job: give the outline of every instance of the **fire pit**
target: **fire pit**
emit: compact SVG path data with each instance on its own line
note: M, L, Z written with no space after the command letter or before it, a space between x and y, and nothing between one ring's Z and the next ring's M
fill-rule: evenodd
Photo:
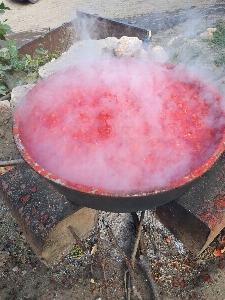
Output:
M147 60L127 59L112 59L86 65L73 67L53 75L36 85L19 104L15 112L13 131L17 146L23 157L36 172L50 180L53 185L70 200L80 205L102 210L118 212L129 212L154 208L178 197L186 191L194 181L210 168L224 150L224 135L225 117L222 107L221 97L215 89L195 75L178 67L153 63Z

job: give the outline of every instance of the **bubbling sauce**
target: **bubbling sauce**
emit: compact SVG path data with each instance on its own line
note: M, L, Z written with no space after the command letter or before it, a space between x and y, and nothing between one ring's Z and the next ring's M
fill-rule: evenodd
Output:
M37 84L20 103L15 112L15 119L18 124L19 136L22 144L32 159L49 172L61 178L80 185L109 190L124 191L151 191L158 188L168 187L171 183L187 175L207 161L214 151L224 135L225 116L221 107L222 103L221 97L214 89L186 71L178 68L134 59L117 59L95 63L85 68L73 67L53 75Z

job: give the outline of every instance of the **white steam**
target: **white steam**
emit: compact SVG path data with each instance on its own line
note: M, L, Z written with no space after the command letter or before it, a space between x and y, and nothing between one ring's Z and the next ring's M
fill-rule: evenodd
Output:
M115 38L96 41L89 39L88 28L83 24L85 40L78 42L69 49L68 53L55 62L41 69L42 77L54 74L38 84L21 102L16 112L19 122L20 137L24 146L33 159L48 171L66 180L91 187L117 191L149 191L168 187L171 183L188 174L206 162L224 136L224 102L213 86L219 89L223 97L224 93L218 80L219 70L215 77L211 70L212 60L198 39L203 27L196 16L183 30L164 39L163 47L154 44L154 37L148 48L144 50L139 40L134 38L130 39L126 37L119 40ZM164 64L172 61L175 56L178 67L172 68ZM121 58L113 57L115 54Z
M146 191L164 187L186 175L206 161L212 153L220 140L223 133L224 116L221 112L220 101L216 100L217 95L209 88L179 68L171 69L146 59L108 59L82 66L70 68L63 72L55 74L39 83L20 104L17 110L20 121L20 136L23 144L35 161L47 170L60 177L75 183L97 188L121 191L141 190Z

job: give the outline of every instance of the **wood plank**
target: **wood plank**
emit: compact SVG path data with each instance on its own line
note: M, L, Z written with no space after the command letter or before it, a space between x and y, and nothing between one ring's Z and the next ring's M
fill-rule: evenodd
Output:
M26 164L16 166L16 167L4 174L0 176L0 192L4 201L9 208L16 221L21 228L28 242L41 261L48 265L52 263L59 258L62 252L68 252L76 242L69 228L70 225L76 233L80 240L89 234L96 224L97 220L98 212L95 210L78 206L70 202L63 196L56 192L47 180L41 177Z

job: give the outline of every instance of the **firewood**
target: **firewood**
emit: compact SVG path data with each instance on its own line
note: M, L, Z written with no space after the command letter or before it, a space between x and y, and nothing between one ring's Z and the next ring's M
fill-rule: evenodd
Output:
M18 224L21 228L28 242L41 261L47 265L50 265L61 257L61 254L67 254L77 242L76 236L79 240L87 236L96 225L98 212L93 209L81 207L70 202L62 195L57 192L46 179L42 177L31 169L27 164L19 164L4 174L0 176L0 196L8 207ZM72 233L70 228L72 228Z

